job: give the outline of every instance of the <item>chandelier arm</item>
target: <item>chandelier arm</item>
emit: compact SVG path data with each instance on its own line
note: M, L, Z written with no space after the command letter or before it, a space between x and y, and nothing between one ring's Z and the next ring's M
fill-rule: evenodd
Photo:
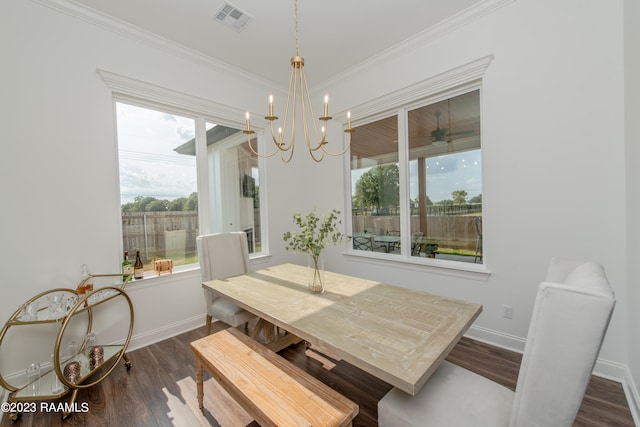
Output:
M288 163L292 160L295 147L294 139L295 131L295 121L296 101L295 68L292 63L292 69L287 99L287 103L285 109L285 115L283 121L283 130L281 134L281 147L284 146L284 139L286 132L286 123L289 116L290 101L292 102L291 131L291 137L286 151L290 151L289 157L285 159L285 150L281 150L280 156L283 162ZM293 85L293 97L291 101L291 93L292 83Z
M351 134L354 130L345 130L346 133L349 133L349 140L346 148L339 152L335 153L325 148L328 143L326 140L326 135L328 127L327 121L333 119L327 114L319 119L325 122L324 129L322 132L322 137L317 146L311 148L309 143L307 143L310 153L315 161L319 161L323 159L325 153L331 156L340 156L344 154L349 150L351 142ZM306 99L312 116L315 117L306 79L306 74L302 73L305 87L307 88L306 93ZM316 159L313 152L321 149L323 153L319 160ZM316 136L317 139L319 135L316 122L313 120L313 124ZM305 127L306 125L306 118L305 120Z
M272 157L273 156L281 150L277 149L271 153L267 154L263 154L259 153L257 149L254 149L251 143L251 134L252 134L256 133L253 131L244 131L242 132L247 133L247 143L250 149L253 153L255 155L259 157L266 158Z
M271 121L270 127L271 129L271 133L273 142L275 145L277 150L283 151L287 151L291 149L293 147L291 146L286 146L282 143L282 139L281 137L279 142L275 136L274 124L273 122L275 121Z
M318 159L314 151L310 151L310 155L313 160L318 163L322 161L324 157L324 151L320 151L321 155Z
M286 116L288 119L288 109L291 108L291 130L289 142L290 146L295 147L295 138L296 120L297 102L298 98L297 93L298 89L297 84L297 74L299 71L294 70L294 76L292 84L293 90L293 94L291 102L291 106L287 102L287 112ZM304 122L304 116L303 119Z
M293 136L295 132L295 111L296 89L295 85L296 77L296 69L295 65L292 60L292 67L291 71L286 103L285 108L285 112L283 120L282 132L280 132L279 137L279 142L278 144L280 148L288 150L293 147ZM293 89L293 102L294 104L292 122L293 120L292 134L291 132L292 137L289 146L284 145L284 141L285 135L287 131L287 122L289 115L289 110L291 101L292 87Z
M331 156L336 156L334 157L340 156L344 154L350 149L351 141L351 133L353 133L353 130L349 131L350 130L344 130L346 131L344 132L349 134L349 138L348 142L346 146L342 151L335 153L328 150L324 147L324 144L322 147L322 151L327 154Z
M306 75L303 68L301 70L300 77L301 93L301 100L303 107L303 118L305 125L305 140L307 143L307 147L310 153L319 150L326 141L324 141L324 136L326 132L326 120L325 123L325 132L323 132L322 138L320 138L316 122L312 120L315 136L318 141L317 145L311 147L311 140L309 136L306 112L304 106L308 104L309 112L312 117L316 117L314 113L307 82Z
M285 158L285 153L287 153L288 152L284 150L280 150L280 155L281 159L284 163L288 163L292 160L293 156L293 152L294 152L293 148L295 147L291 146L290 148L291 148L290 152L288 153L288 157Z

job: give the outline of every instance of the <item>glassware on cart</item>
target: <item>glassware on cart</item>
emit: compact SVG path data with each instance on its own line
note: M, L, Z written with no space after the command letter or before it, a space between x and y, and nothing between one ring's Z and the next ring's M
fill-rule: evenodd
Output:
M21 314L19 318L22 321L33 321L37 320L37 316L39 305L39 301L36 300L24 305L22 308Z
M66 308L62 293L55 293L47 296L49 313L49 319L58 319L66 315Z
M36 363L31 363L26 370L26 377L27 381L28 393L31 396L38 396L40 389L40 364Z
M68 348L68 360L72 361L76 361L77 356L78 352L78 346L76 342L75 341L71 341L68 345L67 350Z
M51 393L55 395L60 393L64 391L64 387L62 383L56 374L53 375L53 380L51 388ZM54 356L52 353L51 357L51 361L53 367L54 360Z
M91 349L95 346L96 336L95 338L95 333L91 332L89 332L89 333L85 335L84 343L83 344L84 352L88 357L91 353Z

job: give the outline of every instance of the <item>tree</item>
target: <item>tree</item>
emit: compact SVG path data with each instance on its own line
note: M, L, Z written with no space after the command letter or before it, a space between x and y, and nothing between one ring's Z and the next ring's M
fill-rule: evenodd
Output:
M175 199L169 203L168 208L169 211L180 211L184 210L185 202L186 204L187 199L183 197L180 198L176 199Z
M148 212L171 211L197 211L198 207L198 201L197 192L193 192L187 197L181 197L170 201L163 199L159 199L148 196L136 196L133 202L129 202L122 205L121 208L122 212Z
M482 194L480 194L476 196L470 199L469 198L469 203L477 204L481 204L482 202Z
M399 203L399 169L397 164L389 164L375 166L363 174L357 182L355 198L357 205L363 207L396 207Z
M146 205L145 210L147 212L158 212L167 211L169 203L167 200L159 200L157 199L152 201Z
M136 196L133 202L125 203L127 204L122 205L122 212L141 212L148 211L147 206L151 203L158 200L158 199L148 196L147 197L141 196Z
M198 208L198 203L197 192L192 192L186 200L182 209L180 210L187 211L196 211Z
M451 193L452 194L453 204L456 205L462 205L467 203L466 198L468 194L465 190L456 190Z
M425 204L428 206L430 206L434 204L428 195L427 194ZM420 201L420 197L416 197L415 201L414 199L414 204L417 205L418 205Z

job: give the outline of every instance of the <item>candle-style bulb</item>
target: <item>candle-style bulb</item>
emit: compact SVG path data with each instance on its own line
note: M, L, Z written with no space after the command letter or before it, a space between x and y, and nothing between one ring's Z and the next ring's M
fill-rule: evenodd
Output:
M328 99L329 99L328 95L325 95L324 100L324 116L327 117L328 117Z

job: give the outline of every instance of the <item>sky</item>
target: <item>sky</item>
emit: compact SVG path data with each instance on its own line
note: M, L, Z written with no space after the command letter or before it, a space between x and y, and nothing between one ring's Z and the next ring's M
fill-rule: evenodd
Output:
M427 159L427 194L433 203L444 200L452 200L452 191L463 190L468 194L467 200L482 193L481 176L481 149L434 157ZM410 196L412 200L416 198L418 193L417 161L411 161L410 166Z
M197 192L197 181L195 156L177 154L173 149L194 138L196 122L192 119L117 102L117 117L121 198L122 203L131 202L137 196L148 196L170 200L181 197L187 197L193 192ZM470 198L481 194L480 149L430 158L427 161L427 194L433 202L450 199L452 191L465 190ZM410 180L410 196L412 200L416 198L418 192L417 161L412 161L409 168ZM352 171L352 192L358 177L368 169Z
M193 192L197 191L196 157L175 153L175 148L193 138L195 134L195 121L192 119L120 103L117 103L117 118L120 174L121 203L131 202L137 196L148 196L170 200L181 197L187 197Z
M452 200L452 191L463 190L467 191L468 199L482 194L481 171L481 149L464 152L448 154L427 159L427 194L433 203L445 200ZM410 197L414 201L418 195L418 164L415 160L409 162L409 175ZM371 168L362 168L364 169L353 170L351 175L352 195L354 195L357 181L361 175Z

